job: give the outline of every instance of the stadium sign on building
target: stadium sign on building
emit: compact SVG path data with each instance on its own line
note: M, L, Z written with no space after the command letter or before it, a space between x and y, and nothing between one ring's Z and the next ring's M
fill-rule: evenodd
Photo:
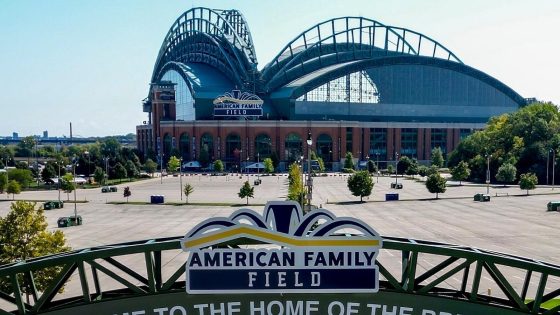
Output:
M213 101L214 107L213 117L259 117L263 115L263 111L262 109L263 101L257 95L246 92L242 92L239 90L234 90L230 93L226 93L220 96Z

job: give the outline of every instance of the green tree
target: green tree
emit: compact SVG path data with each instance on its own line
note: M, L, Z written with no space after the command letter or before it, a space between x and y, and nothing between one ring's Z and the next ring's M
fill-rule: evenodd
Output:
M267 158L263 160L264 167L264 171L269 174L274 172L274 167L273 160L271 158Z
M13 180L10 180L7 186L7 194L12 194L14 200L15 198L15 194L20 194L21 190L21 186L20 185L17 181Z
M137 168L135 164L132 160L127 160L125 166L126 171L129 178L129 179L137 177L139 173Z
M6 146L0 145L0 162L1 160L3 164L7 164L4 166L9 166L9 161L13 159L15 155L15 151L13 146Z
M405 174L408 168L413 164L413 160L410 158L406 156L401 156L397 165L397 173L400 174Z
M442 151L440 147L435 147L437 148L432 149L431 154L431 164L439 168L443 167L444 164L444 160Z
M525 173L520 176L519 185L520 185L520 189L525 190L527 191L527 195L529 195L529 190L531 190L535 189L538 182L538 180L537 176L533 173Z
M108 137L102 141L100 147L100 151L102 156L116 157L120 155L121 149L121 145L115 137Z
M8 183L8 177L6 172L2 172L1 174L0 172L0 194L4 193L5 189L6 190Z
M428 167L424 165L420 165L418 168L418 174L423 177L428 175L429 168Z
M311 160L317 160L319 165L320 171L320 172L324 172L325 170L324 162L323 159L316 154L315 151L311 150Z
M125 167L119 162L116 163L114 171L115 173L115 177L120 180L127 177L127 171Z
M201 164L201 165L205 167L208 166L210 159L208 150L206 148L202 148L200 151L198 160Z
M102 168L98 166L96 166L94 172L94 179L97 184L99 184L103 183L103 181L106 175Z
M239 198L244 199L242 198L246 198L246 202L247 206L249 204L248 199L249 197L254 198L254 187L251 187L249 183L249 181L245 181L238 194Z
M76 189L76 187L74 183L73 176L71 173L68 173L61 177L61 188L66 194L67 192L67 200L70 200L69 194Z
M25 136L18 144L17 156L23 157L27 157L28 159L28 166L29 164L29 159L32 155L33 150L35 146L36 141L34 137L32 136Z
M181 165L179 164L181 163L180 159L175 156L171 156L167 164L168 170L169 172L173 172L173 173L177 172L177 171Z
M510 183L514 182L517 174L517 170L515 166L509 163L504 163L499 167L497 172L496 175L496 179L501 182L504 183L504 188L506 184L506 183Z
M293 200L299 202L303 209L304 204L305 192L302 176L301 169L299 165L295 163L292 163L289 168L288 183L289 181L288 194L288 199Z
M191 196L194 191L194 187L191 184L187 183L184 186L183 192L186 197L186 202L188 205L188 201L190 194Z
M378 171L377 165L371 160L368 160L367 163L367 169L370 174L377 173Z
M124 188L123 193L123 197L127 198L127 204L129 200L129 198L131 195L131 191L129 187L128 186Z
M44 182L48 182L53 178L57 176L55 166L51 163L46 163L46 164L42 171L41 172L41 178L43 181Z
M42 209L35 204L23 201L17 201L11 204L10 210L4 218L0 218L0 265L21 261L25 261L37 257L70 251L70 247L66 244L66 240L62 231L49 231L47 222ZM59 275L63 267L61 266L54 266L37 269L33 271L33 282L38 291L45 291ZM23 293L31 294L31 284L28 277L22 276L18 279L23 288ZM0 278L0 290L9 294L14 293L10 284L5 278Z
M389 174L393 174L395 171L395 169L393 165L391 164L389 164L387 168L387 171Z
M352 153L351 152L347 152L345 156L344 164L344 168L350 170L350 169L353 170L355 166L354 164L353 157Z
M462 181L467 179L470 175L470 170L467 163L463 161L461 161L457 166L451 169L451 173L453 180L457 180L461 183L459 184L462 185Z
M487 165L486 155L491 155L490 164L490 174L497 174L498 167L506 162L515 166L518 174L534 173L543 184L546 180L547 166L547 159L549 150L560 146L560 113L558 107L551 103L536 103L522 107L516 111L491 118L484 130L475 132L461 141L455 150L449 154L448 164L453 167L461 161L467 161L471 170L471 179L480 182L485 181Z
M219 160L215 160L213 164L214 168L214 171L218 173L222 173L224 170L224 165L222 161L218 159Z
M426 182L426 186L429 192L431 193L435 193L436 195L436 199L440 198L439 197L439 193L444 193L446 190L446 180L439 173L435 173L428 176L428 178Z
M419 173L419 169L418 171L419 166L416 160L414 159L412 159L413 163L411 163L405 171L406 175L413 176L413 177Z
M276 169L278 167L280 160L280 159L277 152L275 151L273 151L270 156L270 158L273 164L273 169Z
M144 169L146 172L151 174L153 178L153 174L157 169L157 163L155 162L151 159L147 159L144 164Z
M371 194L374 184L369 172L365 171L358 171L349 177L347 181L347 185L349 189L354 196L360 196L360 202L363 202L363 197Z
M12 169L8 170L8 176L10 180L14 180L18 182L22 187L28 187L31 182L33 181L32 172L28 169Z

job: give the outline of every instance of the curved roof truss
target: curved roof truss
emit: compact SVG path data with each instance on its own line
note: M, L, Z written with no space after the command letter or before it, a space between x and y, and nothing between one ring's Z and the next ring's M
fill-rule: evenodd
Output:
M185 45L196 43L197 38L192 38L192 34L205 34L207 38L211 37L216 44L223 53L224 59L224 64L229 64L232 72L237 74L233 77L234 81L245 80L248 78L248 71L256 66L256 56L250 33L244 18L240 13L235 10L219 11L206 8L194 8L187 11L178 18L172 25L163 42L158 55L152 76L152 81L157 80L156 75L159 71L167 62L180 60L185 54L189 54L191 50L185 49ZM207 53L202 49L196 49L196 45L194 45L196 52L203 54Z
M354 72L370 68L399 65L427 65L456 71L470 76L482 81L500 91L520 105L525 103L525 99L508 86L491 76L481 71L461 63L452 62L447 60L425 57L418 57L402 55L398 56L348 62L330 67L321 72L320 74L316 73L308 75L288 84L286 88L291 89L289 98L295 99L312 90L328 82Z
M319 68L346 61L374 58L378 55L412 55L443 59L462 63L458 57L445 47L429 37L414 31L399 27L387 26L377 21L361 17L343 17L329 20L316 25L306 30L285 46L282 50L263 70L262 78L267 82L266 86L268 91L272 90L286 82L290 78L279 79L290 71L303 75ZM313 59L318 59L319 66L309 68L307 62ZM321 59L327 55L334 55L330 62Z

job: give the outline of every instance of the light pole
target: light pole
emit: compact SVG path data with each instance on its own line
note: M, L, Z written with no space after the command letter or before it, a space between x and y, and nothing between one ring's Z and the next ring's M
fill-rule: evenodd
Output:
M555 163L556 165L555 156L556 150L553 149L553 153L552 170L552 190L554 190L555 186Z
M259 183L260 185L260 152L257 152L257 180Z
M105 186L107 185L108 177L108 163L109 157L104 157L103 159L105 163L105 171L104 182Z
M179 174L180 180L180 198L181 202L183 200L182 197L183 193L182 191L183 187L182 182L182 163L183 159L184 158L180 157L180 168L179 166L180 172L180 176Z
M547 152L547 158L546 175L546 185L550 184L549 183L549 160L550 154L552 150L553 149L549 149Z
M308 136L306 141L308 146L308 169L307 188L307 196L308 212L312 211L311 210L312 192L313 186L311 174L311 158L312 140L312 136L310 132L308 132Z
M249 181L249 172L250 171L246 170L247 180L248 183ZM246 161L247 161L246 164L246 169L249 162L249 156L247 156Z
M76 192L77 188L76 181L76 167L78 166L77 161L77 160L74 156L73 165L73 172L74 190L74 218L76 226L78 224L77 217L77 203Z
M486 155L487 161L487 169L486 176L487 192L487 196L489 193L490 175L490 171L489 166L490 158L493 156L489 155Z
M242 180L243 175L242 177L242 155L243 151L242 148L239 152L239 167L240 177Z
M85 151L84 153L88 158L88 173L87 175L88 179L88 183L91 183L91 164L90 153L89 151Z
M395 153L395 162L396 160L395 167L395 188L397 187L398 181L398 165L399 159L398 161L399 155L398 153Z
M378 184L380 170L379 169L379 154L380 153L376 152L376 163L377 173L377 177L376 181Z
M160 151L159 158L160 156L160 184L164 183L163 182L163 155Z
M299 191L299 201L301 205L303 210L305 209L305 202L304 198L305 194L304 188L305 182L305 176L306 178L305 171L303 165L304 161L304 157L302 154L299 158L298 163L299 168L300 166L301 176L303 177L299 178L303 181L300 183L302 184L300 193Z
M56 161L55 164L57 165L58 171L57 185L58 187L58 200L60 203L61 199L61 178L60 171L61 163L60 161Z
M6 171L6 183L9 183L8 165L8 163L9 159L7 157L5 160L4 170ZM7 197L9 197L9 195L7 192ZM60 197L59 198L60 200Z

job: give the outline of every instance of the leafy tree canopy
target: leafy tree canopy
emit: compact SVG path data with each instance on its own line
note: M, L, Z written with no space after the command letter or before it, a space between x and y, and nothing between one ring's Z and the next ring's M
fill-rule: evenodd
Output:
M517 170L515 166L509 163L505 163L499 167L496 176L496 178L499 182L508 183L514 182L516 178Z
M70 250L66 243L65 237L62 231L48 231L46 219L41 208L32 203L21 201L17 201L12 203L10 212L4 218L0 217L0 265L56 253L66 252ZM62 266L56 266L37 270L33 273L35 285L39 291L44 291L60 273ZM0 279L0 290L10 293L11 287L6 279ZM19 282L23 285L25 293L30 293L28 279L22 276Z
M351 152L347 152L345 156L344 164L344 168L349 169L354 169L354 165L353 156Z
M168 171L171 172L175 172L179 169L180 165L181 167L180 162L181 164L180 159L175 156L171 156L168 162Z
M360 202L362 202L364 196L368 196L371 194L374 184L372 179L368 171L360 171L355 173L348 178L347 185L349 189L354 196L360 196Z
M186 197L186 203L188 203L188 199L190 195L194 192L194 188L191 184L187 183L184 186L183 192Z
M529 190L532 190L536 188L537 182L537 176L533 173L525 173L520 176L520 182L519 180L520 189L525 190L527 191L527 195L529 194Z
M267 173L273 173L275 168L274 169L274 164L272 159L271 158L267 158L263 161L264 167L264 171Z
M440 147L435 147L431 152L431 165L435 166L438 168L439 168L443 167L444 163L444 159L442 151Z
M242 198L246 198L247 202L247 206L248 204L248 199L249 197L253 198L254 196L254 187L251 187L248 181L245 181L238 194L239 198L244 199Z
M8 171L8 176L10 180L14 180L18 182L22 187L27 187L33 180L32 172L28 169L11 169L9 170Z
M435 193L436 195L436 199L438 199L439 192L440 193L444 193L446 190L446 180L439 173L435 173L430 175L429 175L426 182L426 187L430 193Z
M457 166L451 169L451 174L453 179L456 180L460 181L460 183L468 178L470 174L470 170L468 165L465 161L461 161Z
M4 192L7 187L8 183L8 178L7 173L3 173L5 172L1 173L0 174L0 194Z
M486 129L475 132L463 140L454 151L449 154L449 166L457 166L461 160L467 162L471 171L470 176L472 180L482 182L486 179L487 156L490 156L490 168L491 174L496 174L499 167L505 163L509 163L516 167L518 173L526 173L531 172L535 174L540 182L544 183L546 178L546 172L547 156L551 158L550 149L558 150L560 146L560 113L557 106L551 103L534 103L520 109L516 112L505 114L491 118Z
M149 173L153 174L157 169L157 163L155 162L151 159L147 159L144 164L144 170Z
M224 165L222 161L218 159L219 160L215 160L213 165L214 167L214 171L220 173L224 171Z
M20 185L17 181L13 180L10 180L7 186L7 194L12 194L13 196L13 198L15 198L15 194L20 194L21 190L21 186Z

